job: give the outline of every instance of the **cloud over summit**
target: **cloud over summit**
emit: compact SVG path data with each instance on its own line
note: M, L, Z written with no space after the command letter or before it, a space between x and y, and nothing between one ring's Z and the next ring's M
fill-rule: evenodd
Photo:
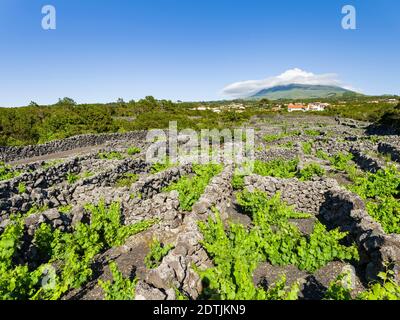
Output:
M341 82L338 78L337 74L332 73L322 74L316 74L302 70L298 68L294 68L286 71L278 76L268 78L261 80L250 80L233 83L225 87L222 91L223 95L237 98L249 96L258 92L263 89L270 88L275 86L293 84L323 85L342 86Z

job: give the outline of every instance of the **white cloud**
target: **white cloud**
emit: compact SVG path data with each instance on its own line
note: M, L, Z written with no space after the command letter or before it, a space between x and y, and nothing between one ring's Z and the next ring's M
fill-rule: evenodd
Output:
M316 74L302 70L298 68L294 68L286 71L278 76L268 78L261 80L250 80L233 83L225 87L222 91L223 95L237 98L249 96L258 92L263 89L264 89L280 85L296 84L325 85L340 86L346 88L338 78L337 74L332 73L322 74Z

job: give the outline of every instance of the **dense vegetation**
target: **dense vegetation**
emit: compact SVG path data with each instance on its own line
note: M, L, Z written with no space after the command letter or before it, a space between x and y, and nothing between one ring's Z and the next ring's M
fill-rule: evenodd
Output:
M145 230L154 224L156 220L142 221L132 225L126 226L121 225L121 211L120 204L116 202L108 207L101 201L98 205L87 205L86 210L91 213L91 224L80 223L75 226L72 232L63 232L58 229L54 230L49 224L43 222L36 231L33 239L33 243L40 257L39 265L24 263L21 259L21 253L24 235L23 216L15 216L0 237L0 300L31 299L59 299L64 294L71 289L80 287L91 279L93 275L92 265L97 254L112 247L121 245L129 236ZM48 281L49 285L42 285Z
M295 212L292 208L281 202L279 193L269 199L265 193L257 191L253 193L243 191L237 195L238 201L245 213L251 216L254 226L250 230L241 224L229 223L228 229L226 230L218 212L215 210L215 218L210 217L207 222L200 222L199 226L204 238L202 244L214 262L214 267L200 272L205 286L204 297L216 299L297 299L299 288L297 283L291 288L286 288L284 279L278 283L280 295L275 291L276 287L266 291L264 288L255 287L251 276L261 261L268 261L275 265L297 265L300 269L313 272L335 259L351 260L358 259L358 252L355 246L345 247L339 242L347 235L336 230L328 231L321 223L317 222L311 235L307 236L301 234L300 230L288 220L310 218L308 214Z
M177 121L179 128L191 128L195 129L229 127L250 119L253 114L266 112L263 110L251 107L245 113L237 113L228 111L218 114L210 110L198 111L193 109L199 106L199 103L174 103L164 100L156 100L152 97L148 97L139 101L121 102L106 104L90 104L78 105L71 99L66 98L51 106L40 106L33 104L27 107L13 108L0 108L0 145L22 145L42 143L57 139L61 139L79 134L92 133L124 132L135 130L159 128L167 128L170 121Z
M253 115L272 115L277 113L272 111L273 107L282 104L294 101L284 100L272 102L266 100L256 101L227 101L192 103L175 103L165 100L157 100L152 97L147 97L141 100L125 102L121 100L115 103L101 104L85 104L79 105L69 98L60 99L57 104L48 106L40 106L32 102L29 106L17 108L0 108L0 145L6 146L34 144L41 143L85 133L104 133L159 128L167 128L170 121L177 121L179 128L207 129L232 127L249 120ZM361 120L376 121L383 125L398 126L400 108L384 101L377 103L371 101L372 97L349 97L338 100L332 99L323 100L332 104L328 111L316 113L320 115L334 115ZM239 112L229 108L230 103L241 103L247 108ZM195 110L200 106L212 108L219 108L220 113L209 110ZM284 108L278 113L287 113ZM302 100L305 103L313 101Z
M289 160L288 161L281 159L277 159L265 162L258 160L254 161L254 173L263 176L268 176L280 178L293 178L295 177L302 181L306 181L310 180L314 177L321 177L325 175L325 171L319 164L315 163L310 163L306 164L303 168L300 168L299 163L299 159ZM239 179L236 175L233 179ZM238 183L238 180L233 183Z
M359 171L356 166L352 161L353 155L346 153L339 153L331 157L327 157L333 167L340 171L346 172L352 182L345 186L350 190L358 194L362 199L366 201L366 207L369 214L377 221L381 224L386 233L400 233L400 203L399 199L400 191L400 173L395 166L392 165L375 173Z
M190 211L195 203L199 200L205 189L213 177L222 171L222 166L215 164L209 164L205 165L193 165L194 175L192 176L188 175L181 178L175 183L173 183L164 190L167 191L178 191L179 195L180 208L185 211Z

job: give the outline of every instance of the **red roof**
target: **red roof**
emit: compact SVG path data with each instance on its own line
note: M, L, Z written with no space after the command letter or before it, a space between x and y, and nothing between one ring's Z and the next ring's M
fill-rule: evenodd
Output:
M289 104L288 107L290 109L301 109L306 108L304 107L306 106L302 105Z

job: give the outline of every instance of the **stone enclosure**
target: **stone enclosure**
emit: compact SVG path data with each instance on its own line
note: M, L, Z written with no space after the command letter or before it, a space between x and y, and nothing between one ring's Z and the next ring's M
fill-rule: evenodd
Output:
M108 204L114 201L121 202L123 223L128 225L146 219L156 218L160 221L149 229L128 239L123 246L112 248L96 257L97 267L93 280L82 288L70 291L62 299L104 299L102 291L97 284L98 279L110 279L108 261L115 261L124 275L129 277L133 272L139 279L136 288L136 299L176 299L175 287L192 299L200 298L202 291L202 282L194 268L211 268L212 262L201 244L202 235L198 227L198 221L203 221L213 214L213 209L217 207L224 221L241 221L246 224L248 218L238 210L231 182L234 174L234 166L226 165L221 173L213 178L190 212L180 210L179 195L176 191L167 192L164 188L183 177L193 174L192 164L176 165L157 173L152 173L151 164L147 162L144 155L146 148L146 132L134 132L122 134L85 135L48 143L44 145L13 148L0 147L0 160L10 164L12 169L23 173L12 179L0 182L0 234L4 231L12 214L18 213L27 214L34 207L41 208L25 218L26 240L24 244L25 251L21 259L31 265L38 263L32 237L41 222L48 222L53 227L68 231L77 223L89 219L84 204L102 201ZM316 220L323 222L329 229L338 228L349 233L347 241L355 241L360 252L361 260L355 265L338 261L332 262L324 269L313 275L302 272L291 266L279 268L266 264L257 269L254 280L257 284L262 281L273 282L281 272L286 273L289 282L302 280L302 298L319 298L328 285L343 269L350 268L355 275L354 290L362 290L369 281L377 280L377 274L390 264L400 280L400 234L386 234L380 224L368 214L363 199L347 190L327 162L315 157L315 152L321 150L330 156L340 152L348 152L354 156L353 160L360 170L374 173L386 166L388 161L398 166L400 160L400 136L384 136L374 140L368 137L362 124L339 122L332 118L311 119L299 130L297 119L292 118L286 126L300 131L299 135L288 135L270 143L262 139L267 134L282 132L281 120L255 119L251 125L256 129L256 158L263 161L299 158L301 166L315 161L332 173L328 176L314 178L310 181L301 181L297 178L283 179L252 174L244 178L245 190L262 190L270 196L280 191L283 201L300 211L312 214L313 218L307 220L300 228L306 235ZM143 260L149 250L149 245L154 236L174 246L156 269L147 269ZM130 156L125 154L123 159L99 159L98 151L124 150L131 146L138 146L143 152ZM137 179L129 186L118 186L117 181L127 173L137 175ZM312 154L304 154L302 143L312 140ZM83 154L75 155L74 149L95 147L99 148L83 150ZM321 134L315 137L306 133L310 130L318 130ZM71 207L67 214L61 209L67 206ZM59 158L59 152L66 152L65 157ZM47 157L37 161L36 157ZM316 283L315 290L309 290Z

